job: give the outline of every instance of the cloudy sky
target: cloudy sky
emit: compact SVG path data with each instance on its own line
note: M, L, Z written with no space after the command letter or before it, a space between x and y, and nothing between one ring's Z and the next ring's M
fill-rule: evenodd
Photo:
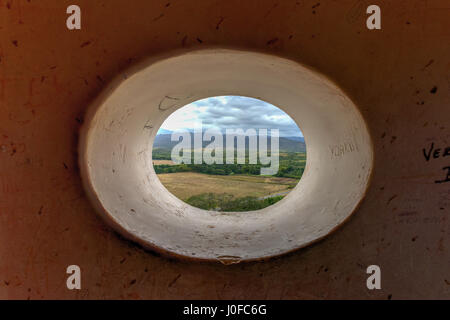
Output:
M252 98L237 96L219 96L196 101L179 109L168 117L161 127L159 133L163 133L162 129L171 131L180 130L191 130L202 127L203 129L214 128L218 128L224 132L227 129L236 129L240 128L245 130L250 128L257 129L280 129L280 136L303 136L295 122L284 112L275 106L263 101Z

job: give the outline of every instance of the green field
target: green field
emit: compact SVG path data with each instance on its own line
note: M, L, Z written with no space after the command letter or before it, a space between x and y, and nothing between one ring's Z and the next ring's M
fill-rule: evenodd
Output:
M208 165L204 163L202 164L184 164L174 165L171 163L163 164L162 160L170 161L171 159L170 153L166 150L162 149L153 149L153 159L160 163L154 163L155 172L158 174L181 172L195 172L214 175L228 175L233 174L256 175L260 175L262 164L248 164L248 159L246 159L246 164L214 164ZM306 152L280 152L279 159L279 168L278 173L274 176L281 177L287 177L289 178L300 179L304 170L306 162Z

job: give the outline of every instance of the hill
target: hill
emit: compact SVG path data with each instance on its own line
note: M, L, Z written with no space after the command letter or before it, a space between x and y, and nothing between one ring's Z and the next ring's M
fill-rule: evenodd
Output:
M306 146L303 137L279 137L279 146L280 152L306 152ZM180 142L177 141L171 141L171 134L163 133L156 136L154 141L153 148L160 149L168 151L173 150L171 149ZM212 143L207 141L203 141L203 148ZM270 150L270 137L268 137L268 150ZM246 137L246 148L248 148L248 137ZM223 141L223 145L225 148L225 135ZM193 141L193 134L191 134L191 141Z

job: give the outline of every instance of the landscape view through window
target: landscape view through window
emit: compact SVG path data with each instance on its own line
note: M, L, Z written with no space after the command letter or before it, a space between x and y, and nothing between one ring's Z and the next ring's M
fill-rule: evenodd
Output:
M217 96L196 101L179 109L170 115L159 129L153 144L152 155L155 172L162 183L170 192L183 201L195 207L207 210L224 211L250 211L265 208L281 200L296 186L302 175L306 164L306 148L303 135L295 122L284 112L275 106L261 100L242 96Z

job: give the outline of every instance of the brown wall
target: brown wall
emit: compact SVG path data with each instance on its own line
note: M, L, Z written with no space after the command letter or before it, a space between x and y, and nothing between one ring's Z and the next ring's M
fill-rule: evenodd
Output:
M267 298L271 299L338 298L382 299L421 298L450 298L450 202L449 183L434 183L447 175L441 168L449 165L450 156L426 161L422 149L433 146L443 148L450 146L450 2L445 0L373 0L281 0L214 1L146 0L0 0L0 298L67 299L125 298L160 299L190 298L201 299ZM226 266L218 264L184 262L156 256L121 239L98 218L84 195L77 167L77 134L87 105L117 73L142 57L181 48L201 48L210 46L238 47L266 51L297 60L317 69L337 82L354 100L367 120L374 143L376 157L372 181L362 206L340 230L313 246L270 261ZM66 6L77 3L82 9L82 31L68 31L65 25ZM378 4L382 10L382 30L370 31L365 26L365 9L370 4ZM76 264L82 268L82 291L69 291L66 287L66 266ZM382 268L382 290L369 291L366 287L366 266L376 264Z

